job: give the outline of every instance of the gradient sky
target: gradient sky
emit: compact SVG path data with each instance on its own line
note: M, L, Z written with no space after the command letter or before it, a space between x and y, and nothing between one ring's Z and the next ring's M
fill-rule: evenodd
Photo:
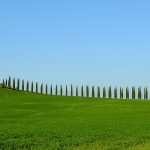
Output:
M69 84L100 85L125 86L130 85L140 86L150 85L150 1L142 0L81 0L69 1L71 0L20 0L4 0L0 2L0 79L10 76L31 81L37 81L47 83Z

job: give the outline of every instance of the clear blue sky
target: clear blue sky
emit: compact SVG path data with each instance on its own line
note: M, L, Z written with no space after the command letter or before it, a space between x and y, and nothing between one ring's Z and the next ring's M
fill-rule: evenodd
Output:
M130 85L140 86L150 85L150 1L142 0L89 0L77 0L73 1L67 0L27 0L23 1L17 0L4 0L0 2L0 78L9 76L22 78L46 83L71 84L69 83L77 84L102 85L123 86Z

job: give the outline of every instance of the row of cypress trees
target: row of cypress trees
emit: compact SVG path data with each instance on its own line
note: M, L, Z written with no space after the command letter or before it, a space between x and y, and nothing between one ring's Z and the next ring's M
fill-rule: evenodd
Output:
M7 78L5 81L3 78L3 84L14 90L20 90L29 92L29 91L33 93L34 91L34 84L32 80L31 85L30 85L28 80L26 83L26 89L25 87L25 83L23 79L22 82L22 87L20 87L20 79L17 79L17 84L15 78L13 78L12 84L11 81L11 77L9 77L7 81ZM111 86L108 87L108 94L106 94L106 87L105 89L105 86L102 90L102 94L101 96L100 87L98 86L96 91L94 86L92 86L91 92L91 96L94 97L100 98L101 97L106 98L106 96L107 95L108 98L113 98L112 93L113 93L112 90ZM38 82L36 82L35 91L37 93L39 93L44 94L42 93L48 94L48 85L46 84L44 90L43 82L40 86L40 93L39 91L39 87ZM141 87L138 87L138 91L137 96L138 99L142 99L143 96L145 98L143 99L148 99L148 89L146 86L144 89L144 95L142 95L142 91ZM129 99L130 97L129 87L127 87L125 91L125 95L124 97L124 92L123 88L120 87L120 99L127 98L125 99ZM81 96L84 97L84 96L89 97L90 95L90 91L89 86L86 86L85 90L85 94L84 91L84 86L81 86ZM53 87L54 86L50 85L50 95L58 95L58 87L56 84L55 88L55 92L53 91ZM132 99L136 99L136 92L135 87L132 87L131 95ZM116 86L114 89L114 98L117 99L118 97L118 91ZM70 91L70 96L74 96L73 84L72 86L71 84ZM75 96L79 96L79 90L78 85L75 90ZM63 88L61 84L60 88L60 92L59 92L62 97L63 94ZM66 84L65 92L65 96L68 96L68 87Z

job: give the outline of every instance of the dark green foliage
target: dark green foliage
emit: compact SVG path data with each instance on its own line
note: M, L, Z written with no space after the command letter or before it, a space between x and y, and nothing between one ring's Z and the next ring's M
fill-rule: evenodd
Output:
M50 89L50 95L53 95L53 88L51 84Z
M8 84L7 80L7 78L5 83L7 87Z
M124 88L120 87L120 99L123 99L123 89Z
M90 87L86 86L86 97L89 97L89 88Z
M20 79L18 79L17 82L17 90L20 90Z
M15 81L15 77L13 80L13 90L17 89L16 88Z
M76 96L78 96L78 86L76 86Z
M36 93L38 93L38 82L36 82Z
M148 97L148 90L146 86L144 89L144 99L146 99L147 101Z
M60 94L62 97L63 93L63 89L61 84L60 89Z
M144 99L146 99L146 88L144 86Z
M142 97L141 87L138 87L138 99L141 99Z
M108 98L112 98L112 96L111 85L108 89Z
M34 87L33 82L31 82L31 91L33 94L33 89Z
M11 88L11 77L9 75L8 84L9 88Z
M135 87L132 87L132 99L135 99L136 95L135 94Z
M26 91L29 92L29 81L27 81L26 87Z
M48 93L48 85L46 83L45 92L47 96Z
M126 99L129 99L129 89L130 88L126 87Z
M106 88L104 86L103 91L103 98L106 98Z
M22 80L22 91L24 91L24 80Z
M92 88L92 97L95 97L95 90L93 85Z
M42 82L40 89L42 95L43 93L43 83Z
M146 99L148 99L148 90L146 86Z
M73 96L73 86L71 84L71 96Z
M114 97L116 100L118 96L117 95L117 87L115 87L114 90Z
M98 85L97 90L97 97L100 98L100 87Z
M58 88L56 84L55 90L55 94L57 97L58 93Z
M68 88L66 84L66 96L68 96Z
M3 85L5 85L5 80L3 78Z
M81 90L81 96L84 97L84 87L82 85Z

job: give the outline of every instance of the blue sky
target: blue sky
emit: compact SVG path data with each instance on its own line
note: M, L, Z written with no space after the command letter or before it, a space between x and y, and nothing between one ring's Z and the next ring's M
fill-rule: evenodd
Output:
M1 79L7 76L18 77L22 79L47 83L69 84L100 85L125 86L130 85L140 86L150 85L150 5L150 1L128 0L79 0L73 1L65 0L61 1L39 0L28 0L24 1L14 0L6 0L0 2L0 77Z

